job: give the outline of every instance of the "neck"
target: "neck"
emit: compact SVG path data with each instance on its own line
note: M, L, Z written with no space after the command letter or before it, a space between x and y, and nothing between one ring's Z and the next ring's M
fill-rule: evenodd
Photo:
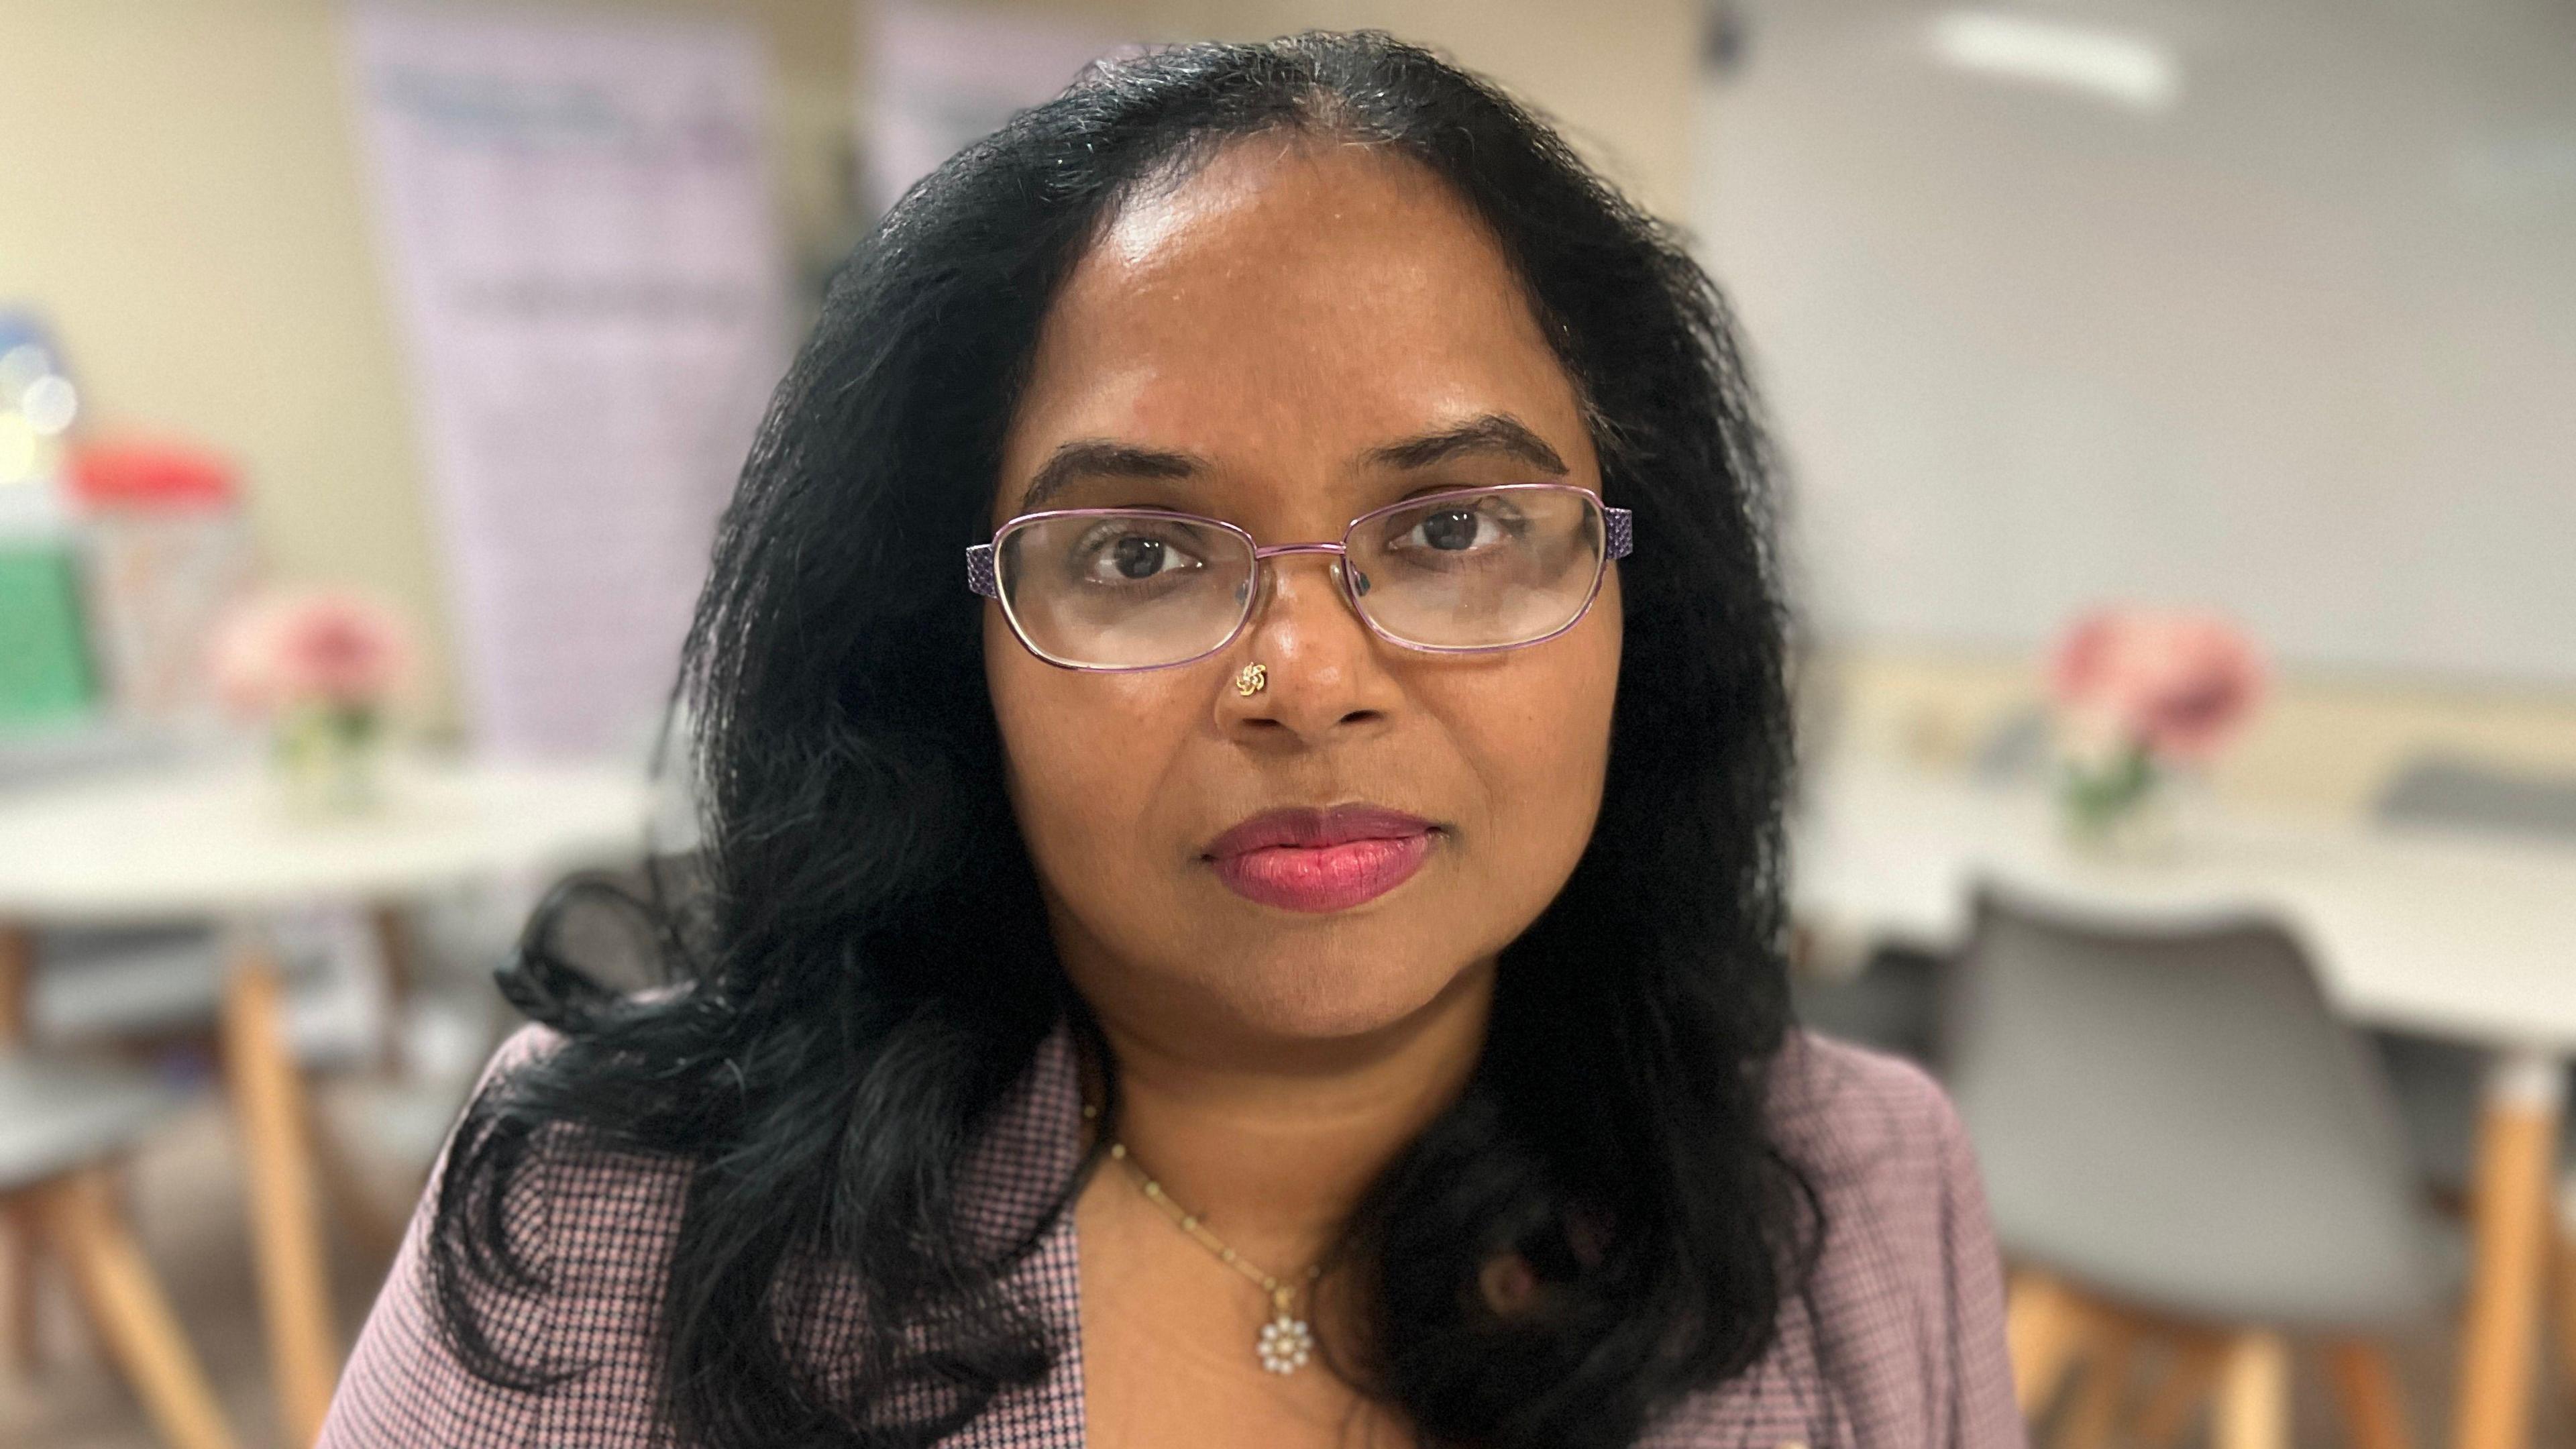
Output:
M1462 1093L1483 1047L1495 973L1489 961L1462 973L1440 996L1403 1020L1359 1037L1261 1043L1237 1033L1195 1030L1095 1001L1092 1006L1119 1065L1120 1109L1112 1129L1136 1165L1244 1255L1285 1277L1317 1259L1384 1167Z

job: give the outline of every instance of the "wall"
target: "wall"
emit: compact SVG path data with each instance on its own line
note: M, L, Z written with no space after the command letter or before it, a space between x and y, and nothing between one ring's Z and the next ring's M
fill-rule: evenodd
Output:
M429 635L422 711L433 728L454 721L453 681L446 661L443 592L397 349L352 132L336 6L326 0L12 0L0 28L0 301L36 303L52 318L85 393L89 425L160 433L214 445L244 468L254 530L266 558L282 576L366 582L399 600ZM776 185L790 225L812 231L838 204L847 133L852 17L847 6L803 0L675 0L656 8L747 15L768 34L778 78L773 120Z
M1962 13L1905 0L1746 0L1744 60L1706 89L1695 216L1739 301L1794 461L1820 618L1876 638L2030 646L2101 598L2173 598L2227 607L2298 664L2576 687L2576 578L2564 565L2576 520L2576 221L2576 10L2465 0L2432 11L2378 0L2269 0L2250 6L2108 0L2072 13L2029 8L2020 37L2070 37L2169 68L2160 91L2090 91L1941 63L1934 38Z

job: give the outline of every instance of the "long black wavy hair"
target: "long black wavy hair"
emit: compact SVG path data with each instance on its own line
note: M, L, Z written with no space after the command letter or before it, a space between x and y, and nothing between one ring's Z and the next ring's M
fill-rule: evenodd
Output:
M546 1153L639 1153L681 1164L688 1183L659 1316L663 1408L682 1440L718 1448L929 1445L1049 1368L1051 1345L1002 1277L1036 1237L996 1246L959 1223L959 1162L1052 1032L1068 1021L1115 1085L1115 1062L1062 975L1010 806L961 551L982 537L1002 439L1049 298L1104 221L1135 188L1170 181L1232 139L1282 132L1379 147L1460 194L1498 238L1587 410L1609 500L1638 514L1640 547L1621 567L1626 638L1597 830L1563 892L1502 958L1488 1042L1468 1088L1364 1195L1335 1254L1361 1288L1366 1331L1334 1347L1336 1366L1435 1444L1567 1449L1629 1444L1656 1413L1753 1365L1803 1284L1821 1228L1813 1195L1767 1129L1765 1071L1785 1039L1779 815L1792 756L1765 456L1723 302L1672 232L1622 199L1524 107L1429 52L1378 34L1313 33L1262 44L1195 44L1102 65L916 184L850 258L775 400L725 518L681 670L704 801L695 913L653 903L673 986L634 997L602 991L559 955L541 909L502 984L561 1044L489 1085L466 1114L438 1183L427 1260L448 1344L485 1379L534 1391L581 1366L515 1359L490 1324L491 1294L546 1290L510 1191ZM800 1273L820 1259L857 1278L876 1330L820 1367L795 1352ZM1499 1313L1477 1289L1483 1266L1514 1251L1539 1284L1525 1311Z

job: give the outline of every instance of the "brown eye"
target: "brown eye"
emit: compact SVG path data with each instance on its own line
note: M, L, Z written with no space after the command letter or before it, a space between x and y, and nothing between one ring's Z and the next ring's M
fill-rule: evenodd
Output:
M1461 498L1430 500L1417 511L1398 512L1388 518L1382 550L1390 554L1413 554L1425 567L1438 567L1466 562L1512 544L1528 531L1530 523L1513 501L1496 493Z
M1203 566L1192 530L1161 520L1109 519L1098 522L1082 534L1072 548L1067 562L1074 574L1094 584L1113 587L1138 584L1178 582L1176 576Z
M1123 576L1130 579L1143 579L1159 572L1164 565L1165 548L1160 540L1131 535L1118 540L1112 550L1112 566Z
M1421 531L1425 542L1429 547L1446 551L1464 550L1474 545L1477 533L1477 517L1471 510L1453 509L1433 514L1422 522Z

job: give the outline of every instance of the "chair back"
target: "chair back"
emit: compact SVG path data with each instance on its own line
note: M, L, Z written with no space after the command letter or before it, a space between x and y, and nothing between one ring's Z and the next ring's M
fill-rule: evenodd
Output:
M2005 1251L2146 1308L2224 1322L2345 1329L2399 1322L2429 1309L2441 1289L2432 1233L2414 1194L2402 1134L2386 1084L2356 1036L2331 1015L2305 953L2283 929L2260 918L2149 928L2084 919L1985 889L1978 894L1974 927L1954 982L1948 1046L1952 1090L1979 1152Z
M2436 754L2412 760L2391 777L2374 804L2373 815L2383 823L2420 823L2576 838L2576 777L2513 771L2483 761Z
M112 1065L49 1055L16 1046L0 1046L0 1194L38 1185L122 1151L176 1109L179 1098L144 1072Z

